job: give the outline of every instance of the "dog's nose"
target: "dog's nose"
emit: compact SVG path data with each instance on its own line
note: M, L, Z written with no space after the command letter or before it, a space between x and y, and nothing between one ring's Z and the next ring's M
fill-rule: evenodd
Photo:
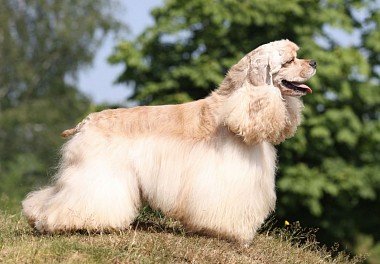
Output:
M317 68L317 62L315 60L311 60L309 63L309 65L315 69Z

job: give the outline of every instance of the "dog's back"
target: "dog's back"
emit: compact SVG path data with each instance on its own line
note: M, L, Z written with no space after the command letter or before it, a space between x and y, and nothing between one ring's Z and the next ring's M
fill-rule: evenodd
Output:
M73 128L62 131L61 136L65 138L72 136L79 132L90 128L99 130L104 133L115 133L124 135L129 137L140 136L146 133L163 135L166 134L172 136L196 138L203 138L216 130L215 123L212 114L209 110L209 106L206 98L198 101L175 105L149 106L142 106L126 109L128 108L111 109L90 114Z

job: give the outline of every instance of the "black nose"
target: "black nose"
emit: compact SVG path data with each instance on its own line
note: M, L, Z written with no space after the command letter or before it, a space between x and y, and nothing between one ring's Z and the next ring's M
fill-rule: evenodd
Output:
M310 60L309 63L309 65L315 69L317 68L317 62L314 60Z

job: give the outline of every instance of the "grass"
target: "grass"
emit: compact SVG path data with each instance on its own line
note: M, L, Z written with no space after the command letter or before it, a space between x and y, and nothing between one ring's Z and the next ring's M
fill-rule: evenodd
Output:
M343 253L332 252L318 246L312 231L307 232L297 225L292 225L282 229L274 229L270 231L262 231L255 238L251 246L243 247L230 242L186 233L178 222L155 215L142 215L130 230L118 233L104 234L95 234L79 233L59 235L41 235L32 230L20 214L12 215L1 212L0 217L0 263L137 263L361 263L364 259L360 257L350 258Z

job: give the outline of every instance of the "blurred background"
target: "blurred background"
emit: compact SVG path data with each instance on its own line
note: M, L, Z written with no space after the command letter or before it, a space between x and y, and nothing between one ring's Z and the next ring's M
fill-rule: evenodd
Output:
M376 0L294 0L290 1L274 0L150 0L79 0L58 1L48 0L0 0L0 209L13 213L20 213L20 202L27 192L48 182L54 173L60 147L65 141L59 137L61 131L74 125L90 112L109 108L148 104L180 103L204 97L220 83L228 69L246 53L263 43L285 38L296 42L301 48L300 57L316 59L319 70L309 83L314 93L305 97L304 121L295 137L280 145L277 181L278 200L275 216L279 223L299 221L302 227L319 228L317 235L320 242L329 246L338 241L342 248L355 253L369 253L368 263L380 263L380 1Z

